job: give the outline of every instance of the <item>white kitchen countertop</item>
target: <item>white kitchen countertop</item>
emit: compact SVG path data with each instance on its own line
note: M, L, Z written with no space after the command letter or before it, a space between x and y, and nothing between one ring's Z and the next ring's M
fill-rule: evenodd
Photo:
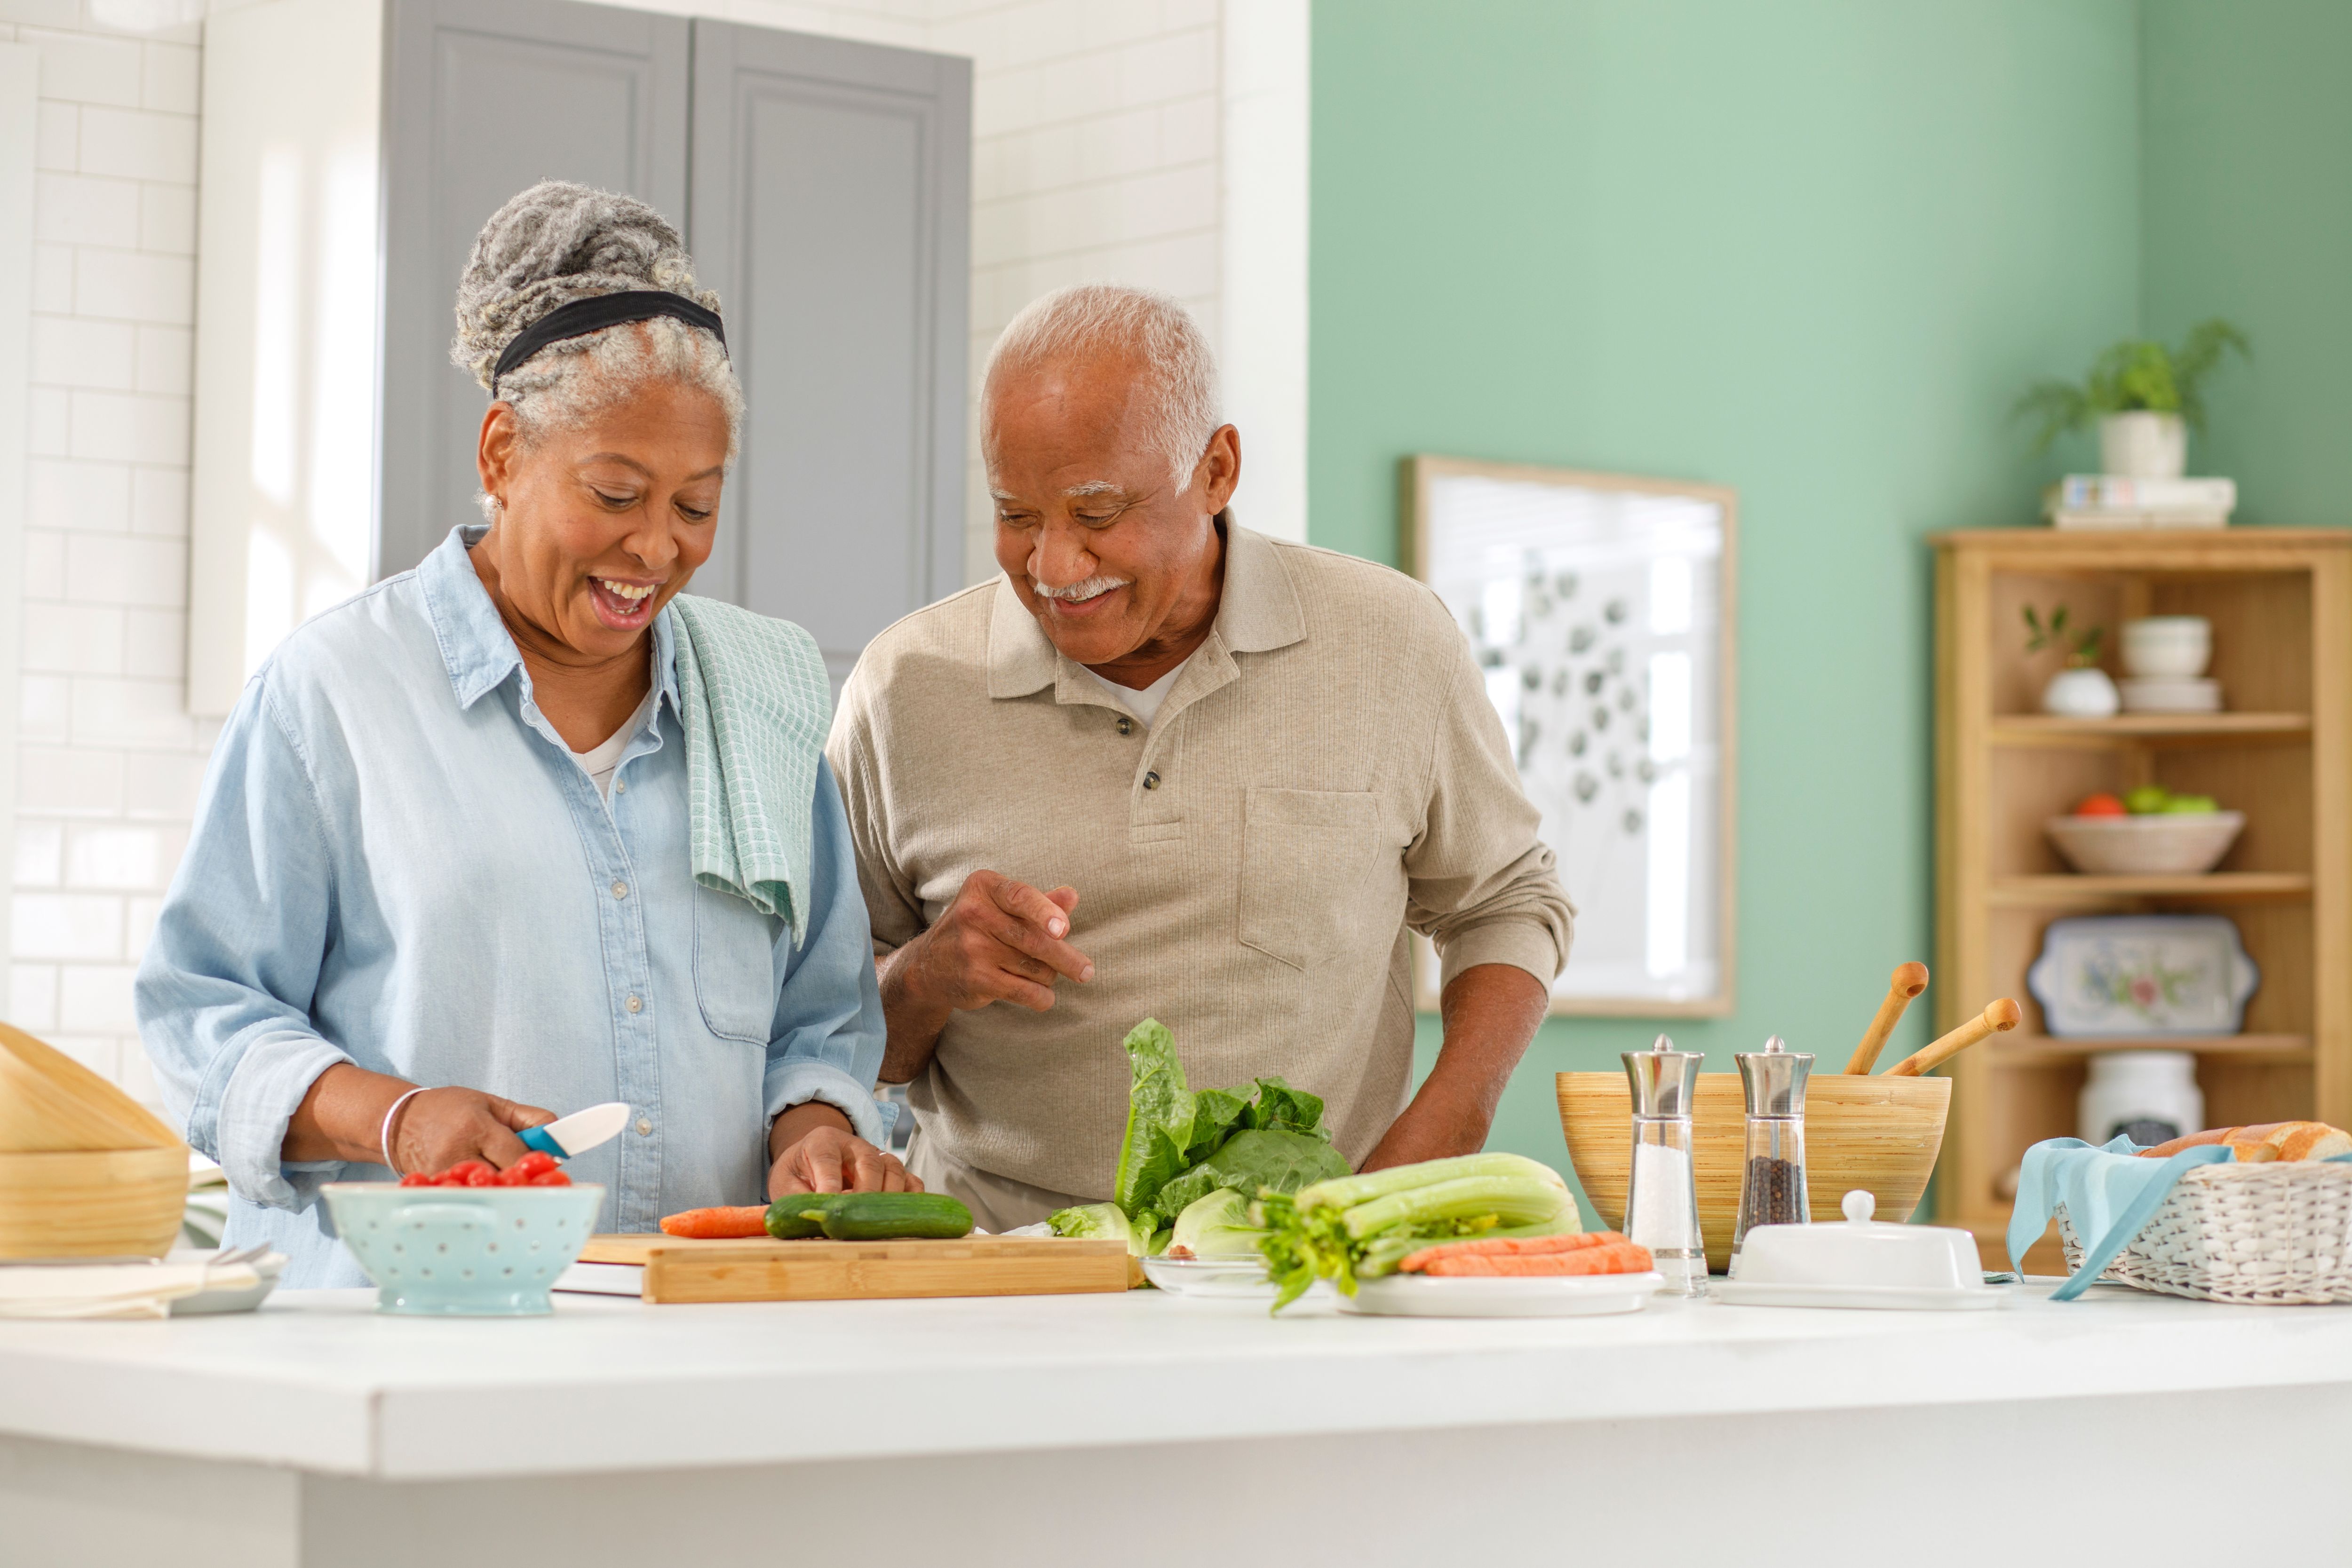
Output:
M2231 1308L2101 1287L2075 1304L2049 1303L2047 1284L2009 1289L2001 1310L1972 1312L1830 1312L1658 1301L1636 1315L1555 1320L1454 1321L1349 1318L1313 1300L1272 1321L1259 1305L1186 1301L1145 1291L1124 1295L649 1307L631 1300L561 1294L551 1319L421 1319L374 1314L373 1291L282 1292L257 1313L147 1322L0 1322L0 1433L391 1480L499 1476L1707 1414L1876 1407L2352 1382L2352 1310Z

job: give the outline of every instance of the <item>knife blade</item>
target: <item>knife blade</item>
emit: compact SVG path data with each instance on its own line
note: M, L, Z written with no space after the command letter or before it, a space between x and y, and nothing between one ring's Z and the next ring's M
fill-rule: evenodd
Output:
M522 1130L518 1135L527 1146L566 1160L617 1136L627 1124L631 1109L625 1103L613 1102L593 1106L540 1126Z

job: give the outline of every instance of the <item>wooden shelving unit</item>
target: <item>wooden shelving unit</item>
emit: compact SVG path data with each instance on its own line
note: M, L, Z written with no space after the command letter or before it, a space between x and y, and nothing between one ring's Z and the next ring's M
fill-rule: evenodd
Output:
M2019 528L1937 537L1937 956L1933 991L1939 1030L1953 1027L1995 996L2014 996L2027 1011L2024 1027L1955 1060L1955 1095L1937 1180L1938 1218L1974 1229L1993 1259L2009 1214L2014 1166L2032 1143L2076 1132L2076 1102L2090 1057L2103 1051L2161 1046L2194 1051L2212 1124L2313 1116L2352 1126L2352 530L2252 529L2098 534ZM2025 981L2051 919L2084 914L2214 910L2232 917L2263 977L2239 1036L2181 1040L2069 1040L2049 1036ZM2144 614L2195 613L2213 622L2215 677L2231 711L2210 715L2126 715L2105 720L2058 719L2037 711L2056 656L2025 653L2021 609L2063 602L2077 623L2105 626L2110 674L2121 622ZM2041 826L2086 794L2152 782L2214 796L2249 819L2229 857L2206 876L2089 876L2069 873ZM2054 1242L2037 1251L2036 1268L2055 1268Z

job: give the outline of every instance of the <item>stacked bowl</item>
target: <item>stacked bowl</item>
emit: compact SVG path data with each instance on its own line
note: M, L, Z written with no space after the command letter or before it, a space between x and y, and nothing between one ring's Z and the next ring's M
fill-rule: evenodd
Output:
M106 1080L57 1050L10 1026L0 1024L0 1259L131 1256L160 1257L170 1249L180 1229L189 1183L189 1150L170 1128Z

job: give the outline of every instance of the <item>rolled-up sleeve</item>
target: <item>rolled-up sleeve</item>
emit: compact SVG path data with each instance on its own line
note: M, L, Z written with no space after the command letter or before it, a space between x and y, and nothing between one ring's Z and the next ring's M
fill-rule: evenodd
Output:
M764 1099L770 1121L792 1106L814 1101L830 1104L848 1117L857 1135L879 1146L887 1143L898 1109L877 1103L873 1092L883 1057L886 1035L866 906L860 893L851 834L832 769L821 759L812 815L810 920L805 942L793 953L788 932L778 938L787 961L767 1054Z
M167 895L135 983L135 1008L141 1033L166 1103L193 1146L221 1164L232 1190L253 1202L290 1210L307 1207L341 1163L289 1164L280 1157L290 1118L320 1074L351 1058L312 1028L310 1011L332 916L334 888L320 800L299 748L270 699L266 675L250 683L216 745L184 857Z
M1460 643L1450 693L1437 721L1423 829L1405 854L1409 925L1433 940L1442 958L1442 985L1473 966L1499 963L1520 967L1549 988L1566 963L1575 915L1558 877L1553 852L1538 837L1540 814L1523 791L1501 722L1488 700L1466 643Z

